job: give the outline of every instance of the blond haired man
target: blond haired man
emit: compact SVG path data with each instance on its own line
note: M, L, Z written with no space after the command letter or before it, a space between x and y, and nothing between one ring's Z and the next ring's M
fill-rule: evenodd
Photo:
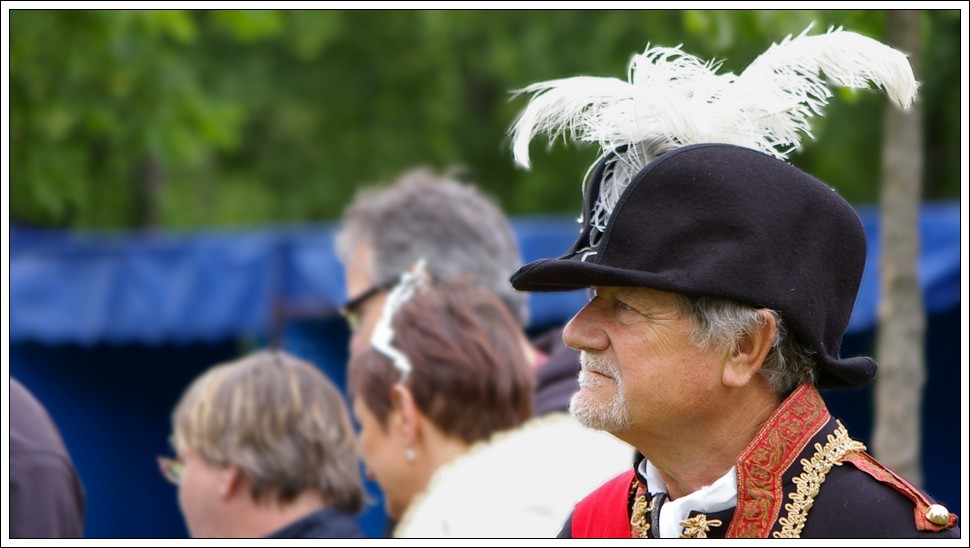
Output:
M361 538L355 516L362 508L364 496L355 439L344 400L336 387L314 366L280 350L260 351L233 362L217 365L194 380L174 409L172 443L178 455L177 459L159 458L164 475L179 487L179 503L192 537L220 538Z

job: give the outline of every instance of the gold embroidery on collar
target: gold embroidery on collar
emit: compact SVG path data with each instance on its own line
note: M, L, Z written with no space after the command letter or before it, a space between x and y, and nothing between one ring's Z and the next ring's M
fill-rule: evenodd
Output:
M819 443L815 444L816 453L809 459L802 459L803 472L792 480L798 489L788 495L793 502L784 504L789 516L778 519L782 529L773 533L773 538L799 538L807 517L822 484L833 466L841 466L843 457L850 452L866 450L865 444L849 438L847 431L840 421L836 420L838 427L833 434L827 435L827 442L824 447Z
M630 523L633 531L637 536L637 538L649 538L648 534L650 525L647 519L647 514L653 510L654 505L652 498L648 503L646 499L646 492L637 497L633 505Z
M796 465L800 454L807 447L809 442L829 421L830 416L818 391L810 385L801 385L778 408L746 450L737 460L738 488L738 503L732 519L727 525L726 538L768 538L778 518L783 512L786 499L781 480L782 475L792 466Z
M707 534L711 527L718 527L722 525L722 521L718 519L708 520L705 514L699 514L681 521L680 525L685 528L679 538L707 538Z

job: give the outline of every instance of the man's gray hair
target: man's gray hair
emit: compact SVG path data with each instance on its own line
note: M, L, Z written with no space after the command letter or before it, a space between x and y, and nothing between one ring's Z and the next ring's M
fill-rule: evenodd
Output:
M804 346L791 336L779 313L770 309L761 309L726 299L678 295L680 307L692 316L693 324L690 340L694 345L704 349L732 352L740 338L760 327L764 321L760 311L766 311L774 317L777 328L776 336L759 372L779 396L785 396L802 383L815 384L817 373L812 350Z
M370 281L376 285L394 280L421 258L427 259L427 268L435 278L447 282L461 276L474 276L498 295L506 304L518 322L524 327L528 322L527 294L513 290L509 281L510 276L522 263L518 241L507 217L494 201L475 186L460 182L449 173L439 175L426 168L418 168L403 173L392 185L365 188L359 191L344 213L336 241L337 256L345 265L356 247L362 244L370 247L373 259Z

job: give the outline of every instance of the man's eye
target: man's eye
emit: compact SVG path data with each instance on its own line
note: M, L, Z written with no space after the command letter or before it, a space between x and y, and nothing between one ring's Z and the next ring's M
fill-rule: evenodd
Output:
M616 304L618 308L625 311L629 310L630 311L635 310L631 306L619 300L616 300Z

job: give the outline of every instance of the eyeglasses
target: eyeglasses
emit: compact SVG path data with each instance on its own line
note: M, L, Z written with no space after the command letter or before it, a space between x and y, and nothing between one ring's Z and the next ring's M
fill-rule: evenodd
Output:
M185 464L184 461L178 458L173 458L161 456L158 456L157 459L161 473L166 480L175 485L179 485L185 468Z
M361 324L360 310L366 302L373 298L381 292L391 288L396 284L397 280L395 279L387 282L375 285L344 303L338 310L344 318L351 330L357 330Z

